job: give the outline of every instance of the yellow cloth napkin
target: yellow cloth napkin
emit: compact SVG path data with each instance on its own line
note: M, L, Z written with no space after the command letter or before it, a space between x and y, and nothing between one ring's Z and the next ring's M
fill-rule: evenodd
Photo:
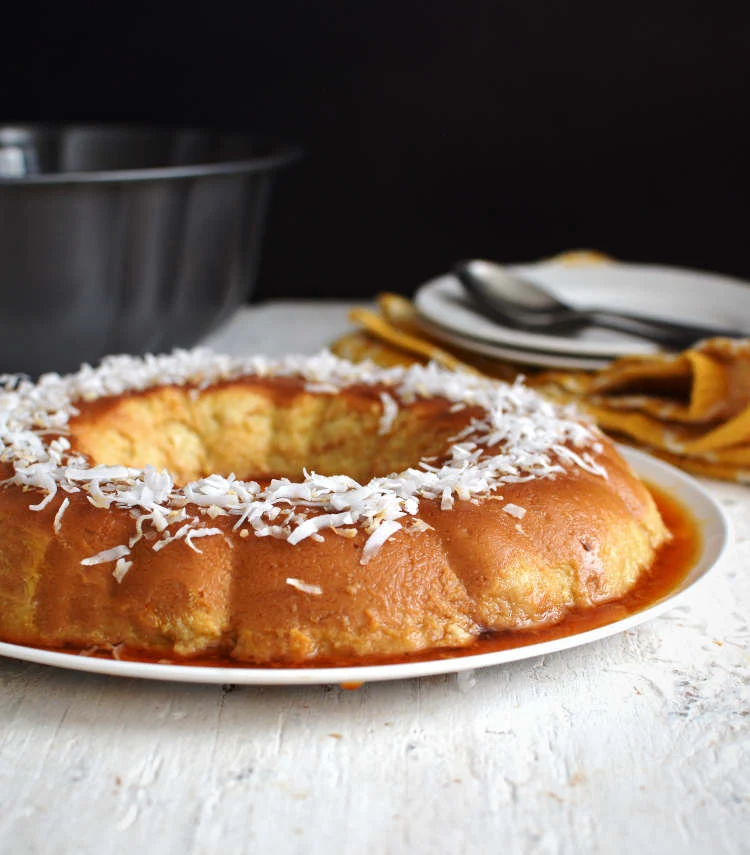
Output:
M349 317L360 328L334 342L331 349L340 356L359 361L368 358L384 366L433 360L451 369L460 369L508 380L524 373L529 384L558 402L574 402L611 436L641 447L689 471L705 476L750 483L750 340L709 339L680 354L660 354L621 357L602 370L591 372L539 371L441 344L431 338L421 327L410 300L388 293L378 296L377 311L355 308ZM561 257L566 264L600 263L605 257L592 253L571 253Z

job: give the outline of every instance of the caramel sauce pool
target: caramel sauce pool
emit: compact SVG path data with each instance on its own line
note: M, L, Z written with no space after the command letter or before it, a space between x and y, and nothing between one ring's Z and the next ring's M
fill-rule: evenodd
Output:
M332 668L405 663L470 656L523 647L579 634L617 621L639 612L660 601L678 588L693 566L699 554L702 541L699 525L687 509L666 492L648 485L666 525L672 534L672 541L659 549L655 562L625 597L590 608L571 610L559 623L535 629L487 633L465 648L443 648L395 657L374 656L321 658L309 663L288 662L259 666L246 662L238 662L222 657L208 657L156 659L140 655L135 651L122 650L116 657L120 660L205 667L248 668ZM103 651L94 655L111 660L112 655ZM358 688L358 684L341 684L346 688Z
M672 540L658 551L656 559L648 571L644 572L634 588L623 597L588 609L572 609L560 623L536 629L495 633L479 639L468 651L451 652L452 657L499 651L531 645L582 633L623 619L655 604L677 589L694 565L703 543L698 523L686 508L664 491L648 485L664 522L672 535ZM429 658L444 658L440 653Z
M649 484L649 489L652 494L666 526L672 534L672 540L660 549L654 562L648 571L644 572L636 585L625 597L585 609L573 609L558 623L535 629L487 633L465 648L445 648L397 657L365 657L333 660L323 663L317 661L315 667L335 667L401 663L465 657L523 647L579 634L617 621L639 612L660 601L676 590L695 564L702 545L702 538L698 523L684 506L667 493Z

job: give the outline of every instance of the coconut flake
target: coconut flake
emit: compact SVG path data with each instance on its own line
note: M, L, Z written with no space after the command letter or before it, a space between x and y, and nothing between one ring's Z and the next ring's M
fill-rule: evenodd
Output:
M128 546L122 545L117 546L107 549L87 558L82 559L80 563L85 566L92 566L117 560L129 554L130 550Z
M354 521L351 511L337 514L326 514L308 519L296 528L286 539L290 544L295 545L305 538L313 536L322 529L329 528L344 527L352 525Z
M364 546L362 557L360 563L364 565L368 563L377 553L385 542L396 532L402 528L402 525L395 521L392 520L381 523L368 538Z
M286 584L304 593L317 596L322 595L323 589L318 585L306 583L299 579L290 577L285 580Z
M382 404L382 413L378 430L379 435L385 435L390 432L399 411L399 407L396 401L391 395L386 392L382 391L379 396Z
M111 646L111 650L112 656L115 660L121 660L124 658L125 646L122 642Z
M191 523L187 523L182 526L173 534L169 534L164 537L155 543L151 548L155 551L159 551L169 544L177 540L184 538L191 529Z
M449 486L445 486L443 490L441 496L441 510L447 510L451 509L454 505L454 500Z
M508 503L503 506L503 511L516 518L520 520L524 518L527 512L526 508L525 508L513 503Z
M55 515L53 523L53 529L56 534L59 534L61 530L62 518L70 503L70 499L66 496L61 503Z
M133 562L126 560L123 556L117 559L113 574L118 584L122 582L124 578L132 566Z
M203 554L201 550L192 543L192 539L203 537L223 534L222 530L218 528L203 528L201 529L190 529L185 536L185 542L195 553Z

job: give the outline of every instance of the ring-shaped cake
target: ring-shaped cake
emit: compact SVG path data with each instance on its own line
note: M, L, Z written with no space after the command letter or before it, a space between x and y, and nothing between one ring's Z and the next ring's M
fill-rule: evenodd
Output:
M652 565L657 550L669 537L651 495L598 429L526 388L430 366L385 369L338 360L329 353L271 361L263 358L231 358L198 350L141 358L118 356L69 376L5 377L0 395L0 640L30 645L85 650L127 650L147 658L218 656L261 666L338 661L351 657L396 657L437 648L466 647L484 633L528 628L559 621L571 608L585 608L623 596Z

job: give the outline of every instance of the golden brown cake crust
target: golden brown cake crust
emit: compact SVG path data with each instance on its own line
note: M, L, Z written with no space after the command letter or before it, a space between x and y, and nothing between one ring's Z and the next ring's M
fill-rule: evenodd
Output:
M27 385L7 393L17 410L32 410L52 463L18 439L20 427L6 431L0 510L0 639L28 645L83 648L123 644L153 657L219 654L254 664L291 663L323 657L398 655L432 648L465 646L484 630L516 629L561 619L567 610L618 598L631 589L668 535L650 495L606 438L531 397L476 378L460 381L422 369L366 374L335 361L329 371L241 363L216 373L208 356L178 372L174 363L161 362L162 372L120 391L105 370L102 385L66 380L66 417L39 415L41 405ZM498 437L486 395L508 398L508 422L539 434L537 439ZM48 451L55 436L66 438L60 450ZM65 395L52 383L56 405ZM53 470L54 490L43 478ZM57 434L44 420L58 421ZM551 436L550 450L538 451ZM527 456L511 459L518 448Z

